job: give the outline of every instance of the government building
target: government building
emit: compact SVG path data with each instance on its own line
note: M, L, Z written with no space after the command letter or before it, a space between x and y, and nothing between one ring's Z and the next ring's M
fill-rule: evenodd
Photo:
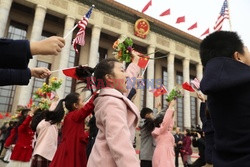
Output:
M154 53L148 56L160 59L150 60L144 78L149 80L156 79L162 79L162 82L169 92L176 87L181 88L182 82L188 82L196 77L200 80L202 78L203 70L199 56L199 49L200 39L144 14L112 0L0 0L0 37L14 39L27 39L31 41L40 40L55 35L64 37L78 22L86 13L93 3L95 6L86 28L85 45L79 48L79 53L76 54L71 44L79 29L77 28L65 39L66 44L59 56L47 56L35 55L29 64L29 67L47 67L52 71L80 65L88 64L90 67L94 67L99 61L108 57L113 57L112 53L114 49L112 47L114 42L122 36L131 37L134 43L133 48L137 51L144 54ZM17 105L26 105L34 92L37 88L41 87L44 82L48 82L48 79L41 79L31 78L28 86L6 86L0 87L0 111L3 115L7 112L15 113ZM177 111L175 114L175 125L182 128L189 127L200 123L199 118L199 109L200 103L195 93L183 91L183 98L178 98L177 103ZM151 92L147 89L140 89L137 94L134 103L138 106L139 110L143 107L154 108L158 102L162 102L162 107L166 106L166 95L155 98ZM60 70L51 74L63 80L63 84L57 91L60 98L64 98L68 93L80 90L76 80L65 76ZM142 20L139 24L147 24L147 28L143 29L143 25L138 27L138 19Z

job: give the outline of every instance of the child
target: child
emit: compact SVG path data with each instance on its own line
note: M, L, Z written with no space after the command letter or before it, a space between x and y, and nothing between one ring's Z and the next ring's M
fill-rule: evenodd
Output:
M140 153L141 167L152 167L152 159L155 147L155 145L153 137L151 134L155 127L154 124L154 119L153 110L152 110L149 108L142 108L140 115L143 120L141 120L142 122L140 126L141 136L141 142Z
M123 93L127 93L126 83L126 79L128 76L123 67L122 63L120 63L115 59L105 59L98 64L95 68L94 76L96 80L96 85L102 84L103 85L100 89L100 92L94 103L95 103L95 109L96 123L99 130L92 150L89 158L87 166L90 167L115 167L119 166L128 167L139 167L140 164L135 151L132 144L134 139L135 133L135 129L139 119L139 113L137 108L128 98L123 95ZM131 63L127 70L131 72L136 73L137 68L139 72L139 70L136 64Z
M94 101L95 96L94 94L87 104L83 105L83 100L79 93L70 93L63 99L61 101L56 108L54 112L60 111L64 111L62 102L65 102L65 106L69 113L65 116L62 128L62 139L51 163L50 162L50 167L60 167L64 166L71 167L69 166L76 167L85 167L87 163L86 147L87 141L87 136L84 131L85 123L85 118L93 111L94 107L93 101Z
M37 125L36 129L36 133L37 135L35 147L33 153L33 157L31 167L48 167L53 158L58 146L58 124L60 123L64 116L64 110L56 108L54 111L43 111L45 114L45 119L44 119ZM59 104L63 102L63 100L62 100L58 102L60 103Z
M34 112L33 110L28 112L28 115L22 123L18 128L18 130L17 135L18 135L16 143L11 155L11 160L7 167L30 167L30 161L32 154L32 143L34 135L34 133L31 128L30 125L30 123Z
M174 167L175 165L175 158L174 147L175 141L173 136L171 132L173 128L174 122L173 116L175 109L175 105L176 101L172 100L170 103L168 108L165 114L164 118L160 117L156 118L155 123L156 128L153 130L152 134L155 139L156 143L156 147L153 156L153 167L166 167L164 166L170 167Z

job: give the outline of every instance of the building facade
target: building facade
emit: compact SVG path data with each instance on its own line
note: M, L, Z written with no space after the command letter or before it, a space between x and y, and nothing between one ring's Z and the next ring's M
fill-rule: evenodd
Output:
M155 82L151 79L161 79L163 84L170 90L175 87L181 87L182 82L187 82L196 77L201 80L203 73L198 51L200 40L197 38L177 29L116 2L112 0L41 0L0 0L0 23L1 21L0 34L1 38L40 40L55 35L64 37L83 16L88 10L93 3L96 7L92 14L86 29L85 44L80 50L79 54L75 53L71 43L77 32L77 29L65 39L67 43L59 56L45 56L35 55L30 62L29 67L47 67L52 71L82 64L87 64L93 68L99 61L108 57L113 57L112 53L113 51L112 45L119 37L123 36L132 37L134 44L134 49L144 54L151 53L150 58L156 58L166 55L167 57L150 61L144 76L149 81ZM35 89L42 86L43 82L48 82L48 79L40 79L32 78L28 86L8 86L0 87L0 112L15 112L17 105L26 105L31 97ZM199 123L199 101L194 93L184 91L184 97L177 99L177 111L175 115L176 120L175 125L182 127L190 127ZM162 102L163 106L166 106L165 96L155 98L152 93L145 89L140 89L134 101L138 108L145 107L153 108L158 102ZM68 78L61 71L52 73L52 75L64 80L61 88L57 91L58 95L62 98L70 92L75 91L81 91L76 81ZM134 28L135 22L140 18L144 18L150 23L150 31L145 39L138 37L134 35Z

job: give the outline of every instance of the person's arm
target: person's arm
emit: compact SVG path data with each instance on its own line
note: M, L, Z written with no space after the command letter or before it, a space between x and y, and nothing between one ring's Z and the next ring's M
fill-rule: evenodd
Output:
M200 118L203 125L207 120L205 112L206 107L206 103L204 102L202 102L200 106Z
M55 36L51 36L53 37L50 37L40 41L34 41L30 42L30 50L32 55L58 55L61 51L65 44L65 40L61 37Z
M95 98L95 94L82 108L78 110L73 112L72 115L73 113L73 120L77 122L82 121L89 115L93 112L94 108L94 104L93 103Z
M29 61L32 57L30 49L30 44L28 40L18 40L4 39L0 39L0 68L5 68L22 69L26 69L28 65Z
M53 36L46 39L39 41L34 41L30 42L27 40L18 40L4 39L0 39L0 68L26 69L28 67L29 59L32 59L32 55L58 55L61 51L65 44L65 40L61 37L55 36Z
M29 114L28 115L24 121L18 128L18 130L23 131L30 126L30 123L32 119L33 115Z
M28 85L29 81L31 77L31 74L30 69L26 68L27 69L0 69L0 86L13 85Z
M140 166L139 162L132 144L130 131L127 122L127 109L126 105L122 99L118 99L110 97L107 97L107 98L98 110L102 113L95 112L101 114L102 120L102 122L104 126L105 131L105 135L109 149L114 160L117 166L127 167L136 166Z
M152 133L153 136L156 136L163 133L163 132L167 130L171 123L173 119L173 114L175 110L175 108L174 107L176 102L174 101L176 100L172 100L170 103L169 107L166 112L164 116L163 121L160 126L160 128L155 129Z
M29 81L31 77L41 78L45 78L49 76L50 75L50 71L46 68L42 67L37 67L39 68L34 68L28 69L30 68L22 69L0 69L0 77L1 75L0 82L0 86L13 85L28 85Z

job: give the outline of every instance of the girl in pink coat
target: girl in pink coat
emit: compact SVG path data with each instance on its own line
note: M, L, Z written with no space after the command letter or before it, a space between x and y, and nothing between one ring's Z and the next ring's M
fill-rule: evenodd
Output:
M96 67L95 71L94 76L97 82L96 85L100 85L100 81L104 83L104 87L102 87L98 96L94 102L95 107L94 110L96 118L96 124L99 130L92 150L88 162L87 167L140 167L140 163L132 144L134 139L135 133L135 129L139 119L139 113L137 107L126 97L122 94L127 92L126 83L126 79L128 76L123 67L122 63L120 63L115 59L105 59L99 63ZM135 63L131 63L128 68L128 71L132 72L139 71L139 69Z
M156 147L153 156L152 163L153 167L175 167L175 160L174 145L175 141L173 136L171 132L173 128L174 123L173 116L175 109L175 105L176 101L172 100L169 105L169 107L166 112L164 117L163 120L159 121L156 120L161 118L160 117L156 118L155 123L156 121L156 127L153 131L152 134L155 139L156 143ZM157 124L158 121L158 126Z

